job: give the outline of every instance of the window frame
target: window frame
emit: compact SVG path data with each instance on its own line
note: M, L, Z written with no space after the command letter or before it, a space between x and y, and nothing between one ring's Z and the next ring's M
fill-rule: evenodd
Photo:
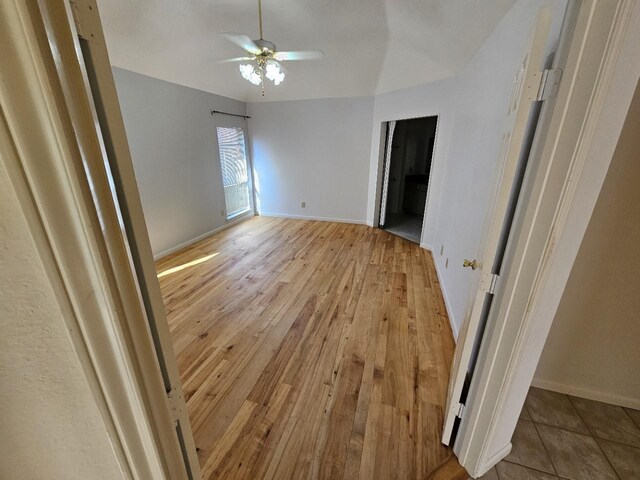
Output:
M215 125L215 132L217 148L217 160L220 167L220 181L224 195L224 215L227 222L237 219L246 215L255 213L255 209L253 179L252 164L246 126L233 122L220 122ZM237 129L241 131L244 150L244 154L247 172L247 189L249 204L247 209L231 213L228 212L228 206L226 196L226 187L224 184L224 172L221 155L220 140L218 133L220 129ZM246 120L242 120L242 123L246 123Z

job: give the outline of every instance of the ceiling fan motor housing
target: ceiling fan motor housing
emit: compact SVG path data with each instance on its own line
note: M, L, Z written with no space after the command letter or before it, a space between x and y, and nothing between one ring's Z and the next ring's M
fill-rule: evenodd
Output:
M276 46L274 43L267 41L263 39L259 39L257 40L252 40L255 44L261 51L265 51L265 50L273 52L277 51L276 50Z

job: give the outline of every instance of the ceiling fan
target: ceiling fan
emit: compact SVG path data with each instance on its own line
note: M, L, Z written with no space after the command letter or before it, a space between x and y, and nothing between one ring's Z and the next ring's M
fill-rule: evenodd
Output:
M264 97L264 77L272 81L275 85L279 85L285 79L285 74L281 69L280 62L287 61L311 60L323 57L324 53L319 50L293 51L278 51L275 44L263 38L262 11L261 0L258 0L258 10L260 39L252 40L249 36L231 32L223 33L222 36L247 51L251 55L223 60L219 62L224 63L246 62L239 65L241 76L255 85L260 85Z

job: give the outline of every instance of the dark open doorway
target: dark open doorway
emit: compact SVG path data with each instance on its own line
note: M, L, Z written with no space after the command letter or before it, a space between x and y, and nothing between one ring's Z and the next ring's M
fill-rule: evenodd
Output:
M383 192L380 208L380 227L394 234L416 243L420 242L427 198L429 180L434 150L437 124L437 116L389 122L388 126L385 162Z

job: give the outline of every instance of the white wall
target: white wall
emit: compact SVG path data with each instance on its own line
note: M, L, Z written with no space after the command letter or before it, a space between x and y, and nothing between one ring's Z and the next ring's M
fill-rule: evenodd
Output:
M216 126L238 126L246 129L246 120L224 115L211 116L210 110L217 110L240 114L246 114L246 106L243 102L163 81L114 67L113 71L121 107L153 253L157 256L227 223L216 133Z
M640 409L640 294L640 276L637 271L640 257L640 189L637 184L640 174L638 125L640 125L640 90L636 87L636 92L600 194L567 283L550 331L534 379L535 385L567 393Z
M92 479L116 480L124 477L67 332L65 323L12 186L9 182L4 163L0 162L0 322L2 329L0 338L0 479L42 480L55 479L81 480Z
M471 270L462 268L463 259L478 258L489 203L492 197L498 154L503 130L506 125L506 111L515 75L524 57L528 39L541 6L550 2L539 0L518 0L462 72L455 78L376 96L375 100L370 159L369 194L367 222L374 225L377 221L378 190L381 174L381 165L379 161L380 122L439 114L439 120L425 221L421 243L433 251L454 332L456 334L464 319L469 293L477 280ZM553 44L557 41L566 2L558 1L552 3L555 12L551 38Z
M248 103L251 149L254 161L257 208L261 214L309 217L364 223L366 218L368 183L368 171L373 108L373 97L359 97L258 103ZM301 208L301 202L306 202L306 208Z

